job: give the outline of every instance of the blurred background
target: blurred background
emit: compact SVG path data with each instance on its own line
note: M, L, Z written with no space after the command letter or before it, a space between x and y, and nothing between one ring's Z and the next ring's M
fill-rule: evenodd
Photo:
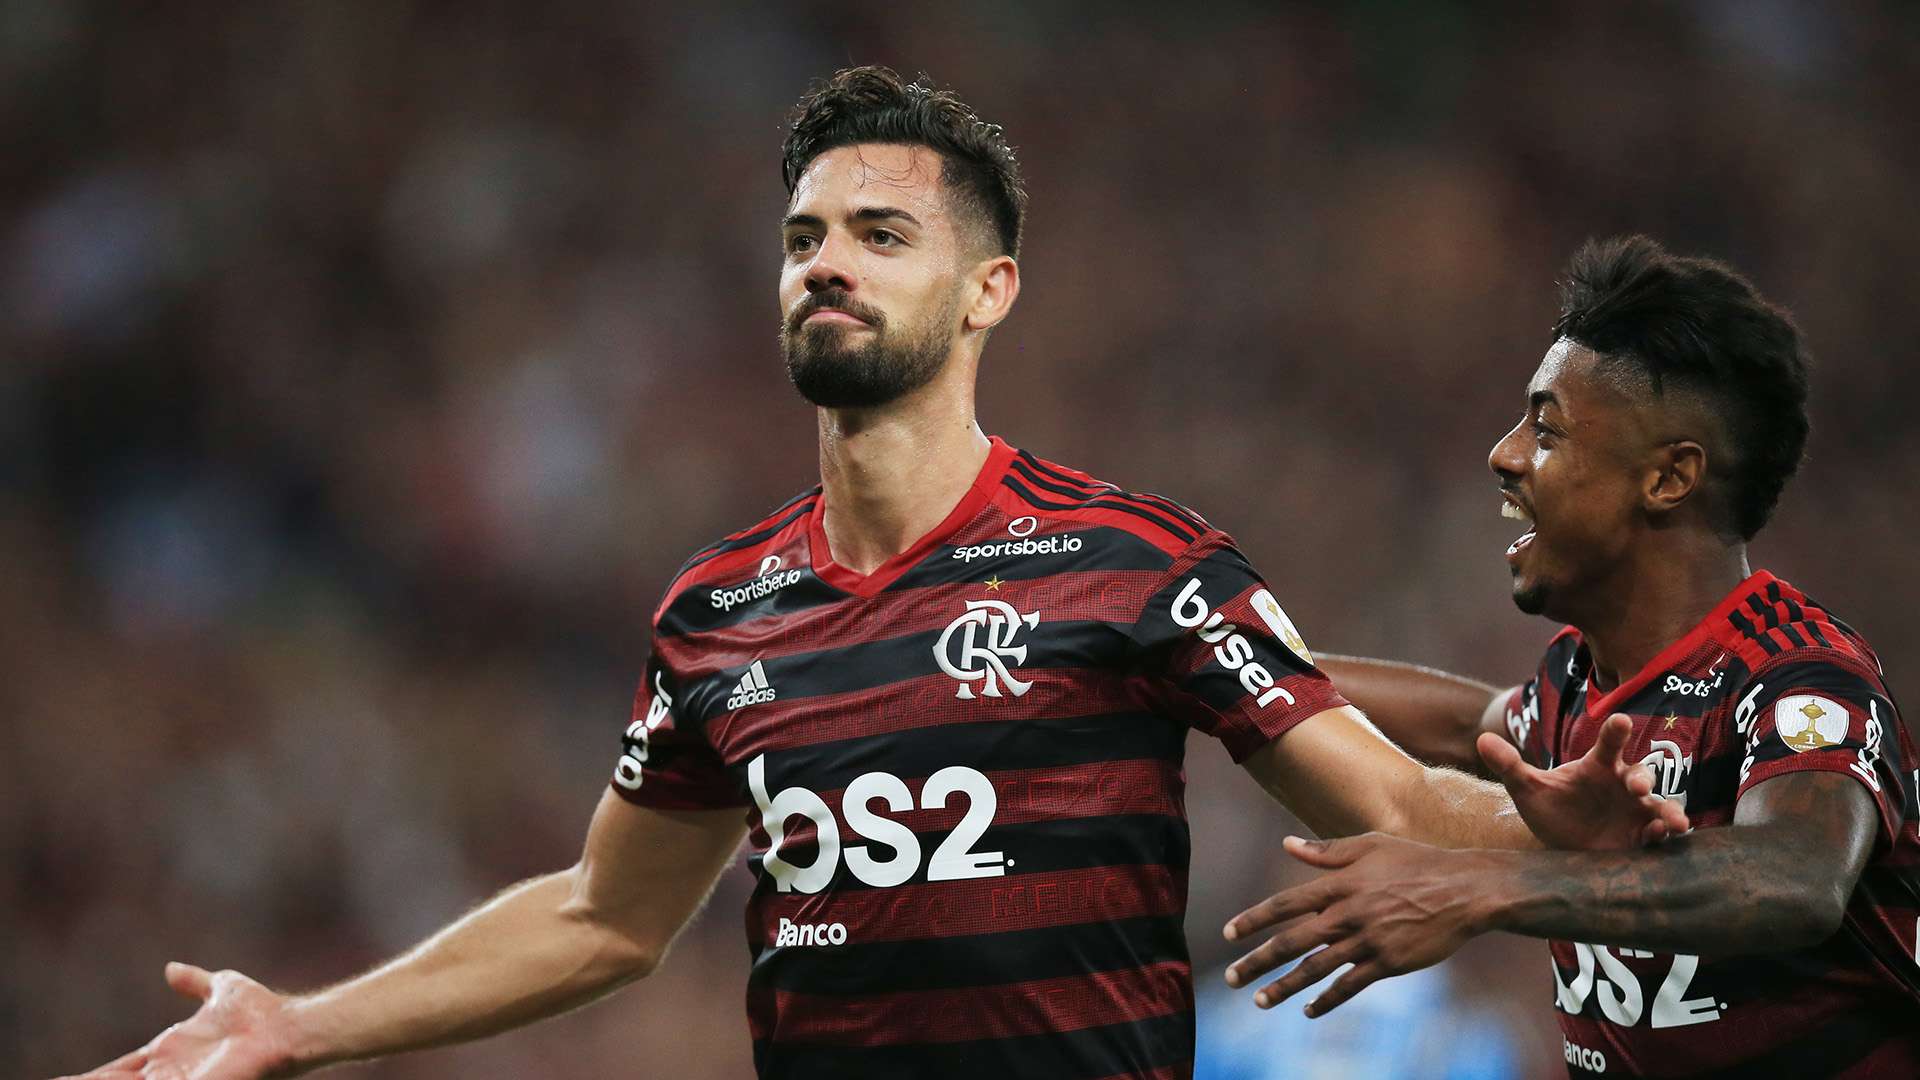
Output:
M1186 5L944 4L391 3L162 5L0 0L0 824L0 1057L17 1076L77 1070L128 1050L189 1010L159 979L166 958L239 968L286 989L339 979L412 942L509 881L569 864L614 762L659 590L684 556L815 482L812 416L785 382L775 343L781 124L807 82L854 61L931 72L1009 130L1032 189L1021 307L987 350L981 422L1033 452L1190 503L1238 537L1317 649L1412 658L1507 684L1525 677L1553 628L1511 608L1501 554L1511 537L1483 458L1518 413L1555 312L1554 271L1583 237L1633 231L1730 260L1797 315L1817 358L1810 458L1753 558L1807 588L1876 642L1898 683L1920 664L1911 563L1916 525L1920 142L1920 7L1863 3L1529 4ZM592 1009L488 1044L378 1065L370 1077L747 1076L739 867L656 979ZM1204 738L1190 753L1195 969L1222 961L1222 919L1287 879L1276 842L1291 824ZM1544 949L1497 938L1473 946L1425 1008L1467 1010L1497 1030L1521 1075L1560 1068Z

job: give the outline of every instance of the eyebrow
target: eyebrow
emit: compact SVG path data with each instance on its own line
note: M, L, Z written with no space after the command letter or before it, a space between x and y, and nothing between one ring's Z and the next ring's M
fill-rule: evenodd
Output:
M1559 406L1560 402L1554 393L1544 390L1532 392L1529 397L1529 411L1538 410L1541 406L1549 404Z
M881 206L860 208L851 215L852 220L865 222L882 221L902 221L917 227L923 227L918 218L902 208ZM792 213L783 218L782 229L798 227L822 227L826 222L817 215L802 213Z

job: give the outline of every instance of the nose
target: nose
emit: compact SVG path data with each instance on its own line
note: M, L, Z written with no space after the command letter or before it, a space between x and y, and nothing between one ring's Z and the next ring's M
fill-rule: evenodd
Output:
M834 289L850 292L854 290L856 283L852 256L856 247L842 231L835 229L827 232L808 267L805 279L805 286L809 294Z
M1523 447L1523 429L1526 422L1524 418L1492 446L1488 459L1489 467L1505 486L1516 484L1526 469L1528 458Z

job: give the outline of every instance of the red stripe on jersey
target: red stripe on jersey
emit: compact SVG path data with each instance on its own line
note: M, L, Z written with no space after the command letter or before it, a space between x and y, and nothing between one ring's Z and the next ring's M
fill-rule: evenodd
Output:
M1040 579L999 581L991 590L980 580L885 592L861 604L830 604L798 613L773 614L708 631L656 637L655 649L685 682L762 659L848 646L941 630L965 613L967 601L999 599L1023 611L1038 611L1043 621L1107 621L1132 626L1149 597L1167 580L1164 570L1122 571L1059 572Z
M778 990L772 994L780 1041L802 1043L858 1045L916 1044L999 1039L1077 1030L1146 1019L1192 1008L1189 965L1179 961L1168 961L1139 968L992 986L898 992L866 996L820 995ZM749 1009L756 1016L766 1015L764 998ZM756 1027L752 1035L757 1041L774 1034Z
M1185 876L1164 865L1118 865L1062 871L902 885L889 888L838 890L813 895L758 892L749 902L746 921L749 943L761 948L782 917L798 922L837 922L846 926L848 942L905 941L960 937L1145 917L1177 917L1182 913L1186 889Z
M1179 764L1150 758L984 773L996 794L995 826L1050 820L1071 820L1121 815L1157 815L1185 819L1181 795L1185 782ZM952 797L943 809L922 808L921 794L926 778L905 779L914 809L892 813L874 808L877 796L868 806L920 835L953 829L971 809L968 799ZM843 817L844 789L818 792L821 798L832 811L843 837L860 834ZM802 819L784 833L784 844L803 846L817 841L817 828L811 819ZM758 850L771 845L763 826L756 825L751 839Z
M786 699L713 718L708 727L713 745L725 747L729 764L749 761L759 754L860 737L958 724L1020 720L1051 723L1142 709L1148 699L1145 677L1116 678L1108 669L1022 669L1033 685L1025 695L960 700L955 679L938 673L872 688L806 698Z

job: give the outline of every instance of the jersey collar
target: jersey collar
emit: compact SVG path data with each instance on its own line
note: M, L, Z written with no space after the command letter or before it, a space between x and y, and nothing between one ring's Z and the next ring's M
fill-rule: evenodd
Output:
M816 576L824 582L843 591L864 597L876 595L925 558L928 553L973 520L994 495L1018 450L997 436L989 436L990 452L972 485L944 519L905 551L895 555L869 574L864 575L833 562L824 528L825 498L818 499L808 516L809 557Z
M1728 617L1735 609L1746 605L1749 597L1761 593L1778 579L1767 570L1759 570L1733 589L1712 611L1684 635L1664 649L1635 674L1595 701L1589 692L1586 714L1591 719L1603 719L1635 696L1653 679L1663 672L1675 668L1706 642L1723 642L1725 630L1729 626Z

